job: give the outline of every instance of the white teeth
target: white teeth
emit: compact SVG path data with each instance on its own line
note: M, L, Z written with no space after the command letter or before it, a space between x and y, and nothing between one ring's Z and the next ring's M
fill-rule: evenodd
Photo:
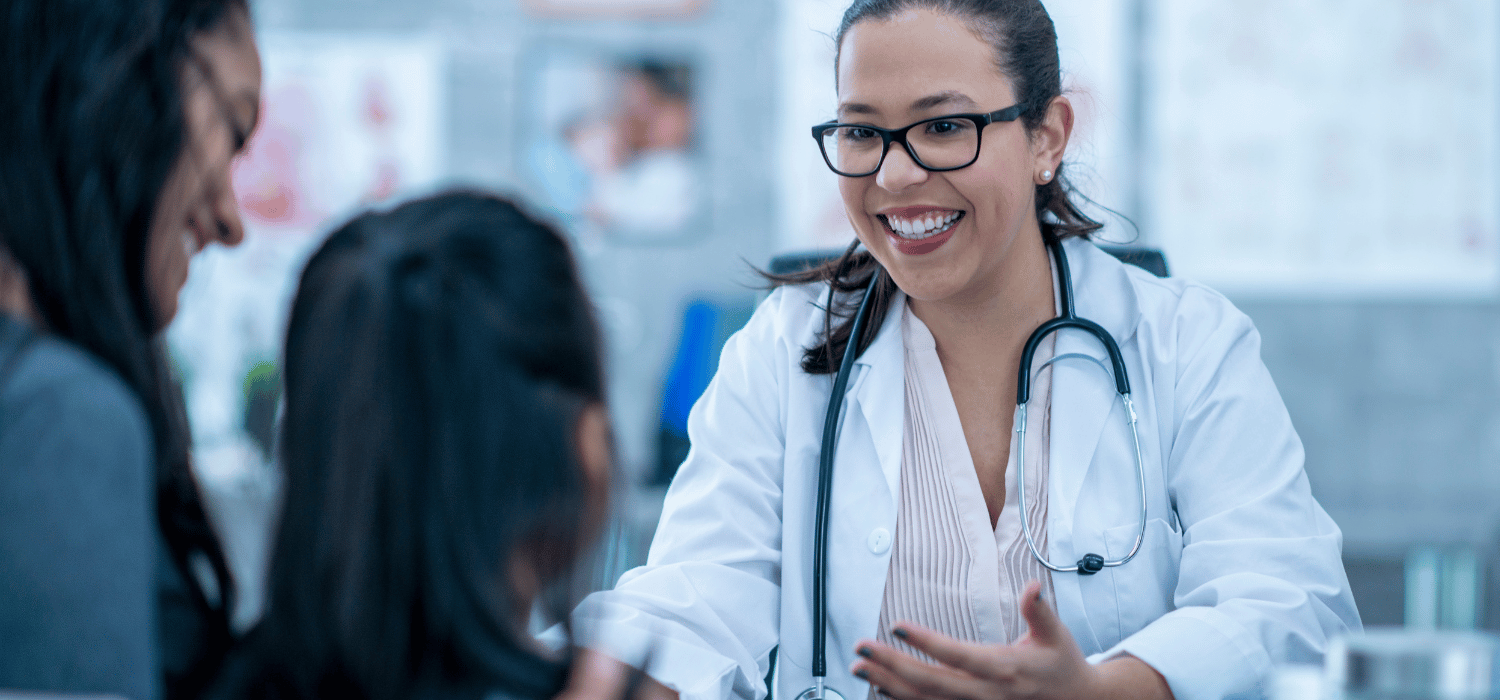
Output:
M955 211L940 215L928 215L923 219L910 220L892 217L887 217L887 222L892 230L908 238L921 239L935 235L947 229L961 216L961 212Z

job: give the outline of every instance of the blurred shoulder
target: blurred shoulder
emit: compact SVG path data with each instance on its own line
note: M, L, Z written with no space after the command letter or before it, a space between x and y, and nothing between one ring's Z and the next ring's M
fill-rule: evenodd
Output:
M101 362L67 342L35 333L17 350L16 322L3 318L0 329L0 424L0 563L0 575L9 595L0 598L0 684L71 692L90 691L129 697L153 697L159 691L154 565L153 447L146 416L133 392Z
M33 442L51 437L62 439L78 439L85 443L113 443L113 448L149 449L151 431L146 412L139 397L114 370L97 357L68 341L51 335L37 333L19 351L0 391L0 420L14 427ZM5 323L15 326L16 322L6 318ZM0 362L12 361L8 356Z

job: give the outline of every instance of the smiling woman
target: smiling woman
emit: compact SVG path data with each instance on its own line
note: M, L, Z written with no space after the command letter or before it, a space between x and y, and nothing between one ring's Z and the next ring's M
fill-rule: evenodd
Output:
M244 232L230 180L230 161L242 150L258 119L261 70L248 15L241 5L210 29L195 36L182 74L186 140L177 162L161 191L151 226L146 261L146 275L158 330L175 317L178 294L187 281L188 261L208 244L216 242L232 246L243 240Z
M691 700L760 696L774 648L778 697L819 700L888 696L902 700L980 700L1022 697L1215 698L1255 696L1274 663L1318 661L1334 635L1361 626L1340 559L1341 533L1310 493L1299 439L1261 359L1255 326L1223 297L1201 285L1127 268L1086 240L1099 226L1072 204L1063 171L1075 111L1061 89L1055 28L1039 0L856 0L837 31L837 119L812 128L858 239L838 261L799 275L770 277L778 287L726 347L715 378L688 419L692 450L670 488L648 562L578 608L575 625L597 630L603 652L636 659L645 638L664 637L647 672Z
M236 245L244 236L229 188L229 163L256 123L261 69L244 0L139 0L119 4L84 0L14 0L0 18L0 151L7 155L0 173L0 578L8 586L0 605L0 688L116 694L130 698L196 697L215 672L231 640L227 614L235 591L191 470L187 426L160 332L172 320L191 256L209 243Z

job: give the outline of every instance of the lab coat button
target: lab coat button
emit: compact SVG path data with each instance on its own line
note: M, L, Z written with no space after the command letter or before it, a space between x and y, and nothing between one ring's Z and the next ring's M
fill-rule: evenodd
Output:
M870 533L867 543L870 550L873 554L880 555L885 554L890 548L892 537L890 532L884 528L877 528Z

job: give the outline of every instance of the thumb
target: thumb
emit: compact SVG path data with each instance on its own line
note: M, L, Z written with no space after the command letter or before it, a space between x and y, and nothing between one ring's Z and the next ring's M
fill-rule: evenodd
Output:
M1027 637L1034 643L1046 646L1056 646L1068 639L1070 634L1053 609L1041 596L1042 582L1034 580L1028 584L1021 597L1021 611L1029 629Z

